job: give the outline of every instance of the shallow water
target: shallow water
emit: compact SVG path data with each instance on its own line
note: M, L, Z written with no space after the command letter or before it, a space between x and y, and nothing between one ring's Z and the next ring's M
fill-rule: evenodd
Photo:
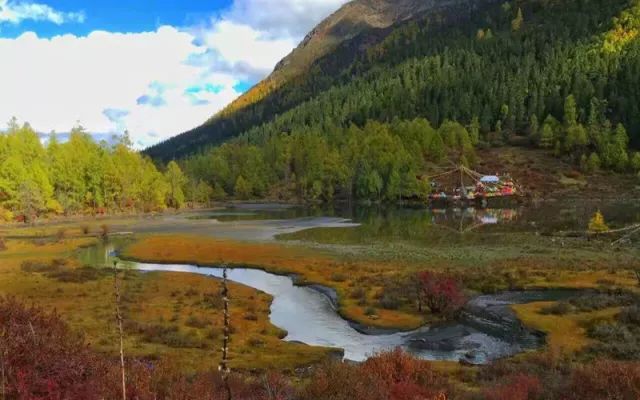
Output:
M274 299L271 308L271 320L273 324L287 331L286 341L301 342L309 345L333 347L343 349L345 359L361 361L374 354L385 350L401 347L421 358L432 360L468 361L474 363L483 363L540 346L544 341L542 337L522 327L507 305L529 301L552 300L570 295L558 292L536 292L510 293L494 296L481 296L472 301L460 320L456 322L421 328L415 331L382 335L367 335L359 332L350 323L339 316L328 296L313 288L294 286L292 278L253 269L230 269L228 279L270 294ZM191 273L215 277L222 277L222 268L207 268L190 265L123 262L127 267L142 271L176 272ZM82 250L78 257L86 263L106 266L116 259L113 245L99 245Z
M255 204L210 212L198 212L160 218L152 223L135 225L135 232L185 233L243 240L264 241L295 239L321 243L333 243L346 246L357 245L369 250L368 245L408 242L418 246L437 246L441 243L449 247L457 244L493 246L499 243L510 243L514 246L521 246L520 237L511 233L586 229L589 219L597 209L602 210L611 227L617 227L640 221L640 202L596 202L575 203L556 202L526 207L478 210L474 209L431 210L424 208L371 207L316 209ZM519 292L480 296L470 301L458 321L426 327L410 332L376 335L363 334L337 313L330 298L314 288L294 286L292 278L250 269L235 269L230 271L230 279L272 295L271 319L273 324L289 332L284 340L344 349L345 358L360 361L375 353L399 346L424 359L462 361L483 363L542 346L545 337L522 326L510 308L511 304L567 298L576 293L565 291ZM168 265L122 262L129 267L145 271L174 271L220 277L223 271L218 268L200 268L190 265ZM87 265L109 265L114 256L113 246L98 246L82 250L79 256Z

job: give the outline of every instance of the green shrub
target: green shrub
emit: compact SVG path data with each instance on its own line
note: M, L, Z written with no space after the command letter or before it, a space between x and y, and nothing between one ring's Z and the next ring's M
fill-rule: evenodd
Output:
M222 299L220 295L216 293L205 293L202 298L202 302L206 308L213 309L221 309L223 305Z
M396 310L400 307L401 303L399 299L389 296L384 296L383 298L379 300L379 303L380 307L389 310Z
M265 341L258 337L254 336L254 337L249 338L247 343L252 347L262 347L265 345Z
M90 267L81 267L83 268L71 269L65 269L55 268L46 274L47 277L64 283L86 283L86 282L99 280L109 275L109 270L101 269Z
M258 316L254 313L252 312L248 312L244 314L244 319L250 321L256 321L258 320Z
M185 324L190 327L199 329L203 329L208 326L208 322L206 320L198 318L199 317L193 316L189 316L186 321Z
M346 277L343 274L334 272L334 273L331 274L331 280L335 282L342 282L346 281Z
M173 325L150 324L131 321L127 321L125 327L125 331L140 335L145 342L160 344L175 348L205 348L207 344L192 331L182 333L177 326Z
M564 302L559 302L547 307L543 308L541 311L542 314L547 315L565 315L571 313L575 311L575 307L569 303L562 301Z
M49 263L45 263L40 261L24 261L21 265L21 271L29 273L42 273L51 272L57 270L58 266Z
M618 317L619 321L625 324L630 325L640 326L640 305L634 305L623 310Z

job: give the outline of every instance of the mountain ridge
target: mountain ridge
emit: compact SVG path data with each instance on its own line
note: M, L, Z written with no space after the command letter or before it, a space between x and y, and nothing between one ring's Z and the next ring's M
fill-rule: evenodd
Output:
M226 119L259 103L288 84L304 75L321 59L366 33L375 36L374 32L387 29L395 25L415 18L427 12L440 10L459 5L474 5L493 2L498 0L355 0L345 4L322 21L307 34L297 47L277 64L272 73L199 126L170 138L166 141L150 147L144 151L153 158L167 160L181 157L193 152L191 148L218 144L241 133L253 125L239 127L228 123ZM189 149L181 149L182 145L175 146L176 138L180 138L189 143ZM375 38L374 43L380 38Z

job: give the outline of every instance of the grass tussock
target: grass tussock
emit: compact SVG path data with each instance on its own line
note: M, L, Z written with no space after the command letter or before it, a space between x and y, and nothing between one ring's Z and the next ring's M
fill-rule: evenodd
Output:
M176 273L157 273L141 274L128 270L121 284L122 308L125 320L125 347L131 357L148 357L154 359L171 359L172 364L184 371L201 371L217 363L221 342L222 304L218 280L202 276ZM20 298L58 312L74 331L84 332L87 341L94 348L107 354L117 354L116 338L113 323L113 282L110 278L111 270L80 265L73 257L74 250L96 239L67 238L62 242L39 246L32 241L10 239L0 267L0 292ZM231 317L233 328L232 367L239 370L272 368L291 369L323 360L332 350L281 341L286 334L270 323L269 316L271 297L244 286L232 284ZM256 347L250 343L250 338L258 338L266 344Z

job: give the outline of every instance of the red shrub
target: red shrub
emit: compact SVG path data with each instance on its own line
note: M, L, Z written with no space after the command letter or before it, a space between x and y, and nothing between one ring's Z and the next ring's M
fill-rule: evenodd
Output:
M399 349L394 351L380 354L366 361L362 367L363 372L372 377L376 381L381 383L381 391L387 393L386 398L390 400L417 400L430 399L434 398L442 392L437 388L442 386L442 382L439 378L432 370L429 363L415 358L411 356Z
M69 398L98 399L105 386L102 378L108 372L108 365L86 347L82 337L71 334L63 322L54 314L48 314L37 308L27 308L12 299L0 298L0 367L3 367L6 381L5 388L8 398L33 399L65 399Z
M428 271L418 273L417 277L419 288L419 301L428 307L434 314L447 314L454 313L464 306L466 299L462 290L457 280L449 276Z
M226 400L226 394L221 377L218 372L200 373L193 375L187 374L170 362L161 362L157 364L139 361L130 364L127 369L128 384L127 389L128 397L137 400L160 400L164 399L179 400ZM264 378L264 381L269 381L271 385L268 392L262 379L258 379L254 382L248 382L243 376L234 375L230 376L230 386L234 399L251 400L284 400L289 398L282 396L289 389L275 380L276 378ZM115 384L111 392L104 393L106 398L118 398L118 388ZM108 379L113 382L117 382L119 377L118 372ZM269 394L274 394L270 398Z
M394 351L377 355L358 366L343 364L334 364L326 365L319 369L310 383L302 394L301 399L326 400L347 400L356 399L379 400L428 400L444 398L445 390L445 382L431 370L429 362L418 360L398 349Z
M530 400L538 398L542 392L542 385L538 377L524 374L518 374L504 380L507 382L490 389L485 390L484 397L485 395L486 400Z
M571 381L570 389L568 390L565 398L568 400L599 400L603 399L630 400L640 399L640 363L636 362L621 362L605 360L599 360L584 366L574 371Z
M379 400L386 400L383 393L380 392L378 388L379 382L376 382L372 377L362 373L361 368L355 365L345 364L336 362L323 365L317 369L309 383L299 396L301 400L351 400L356 399Z
M120 399L121 380L118 360L108 358L89 349L81 336L71 332L58 316L34 307L26 307L14 300L0 297L0 369L5 377L4 388L7 399L36 400L91 399ZM160 400L164 399L179 400L226 400L220 373L216 372L188 375L170 362L154 362L134 360L127 363L126 372L128 398L140 400ZM243 376L231 375L230 384L235 399L250 400L285 400L291 398L292 390L284 378L276 374L270 374L263 378L247 381Z

